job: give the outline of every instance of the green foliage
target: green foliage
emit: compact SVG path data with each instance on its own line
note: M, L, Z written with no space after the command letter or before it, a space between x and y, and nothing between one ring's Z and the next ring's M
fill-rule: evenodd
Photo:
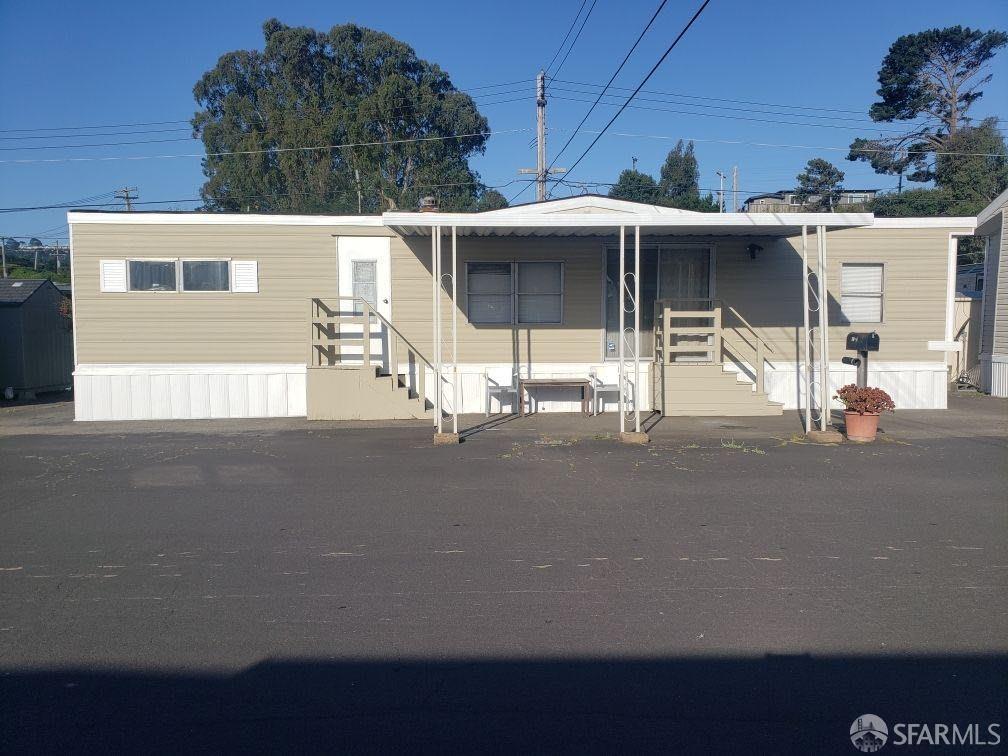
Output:
M69 270L64 268L59 271L51 270L42 270L36 271L31 267L9 264L7 269L9 278L27 279L48 279L60 283L70 283L70 275Z
M899 174L913 167L908 179L915 181L929 181L936 178L928 153L946 151L960 130L968 125L968 110L982 95L982 86L991 80L991 73L984 74L987 64L998 50L1008 44L1008 35L1000 31L983 31L956 26L943 29L933 29L899 37L889 49L878 74L880 100L870 107L869 115L876 122L908 121L923 116L937 122L937 126L911 127L905 135L880 139L855 139L847 159L868 161L879 174Z
M976 200L986 205L990 202L1008 186L1008 151L1004 138L997 128L997 119L991 118L983 121L979 126L962 128L945 143L949 154L940 154L936 156L934 171L936 185L963 201Z
M627 169L621 172L616 184L610 188L609 197L630 201L652 204L659 198L659 186L651 175L635 170Z
M798 186L795 193L800 202L807 205L811 210L832 210L833 206L837 204L841 196L844 173L827 160L820 158L815 158L808 161L804 172L797 175Z
M977 199L959 199L952 193L944 189L917 189L905 191L900 194L880 194L870 203L870 209L877 217L922 217L945 216L974 216L986 206L987 202Z
M955 131L954 123L982 93L978 88L990 80L990 74L976 81L975 76L1000 48L1008 44L1008 35L999 31L984 32L959 26L932 30L902 36L894 42L883 62L878 75L880 101L870 106L869 115L876 122L887 122L913 119L922 114L936 116Z
M698 187L699 171L692 141L686 144L680 139L675 148L669 152L660 172L660 180L656 182L650 174L635 170L622 170L616 184L610 188L609 197L699 212L719 212L719 206L710 193L700 196Z
M985 241L983 237L975 236L957 237L957 264L965 264L982 263L985 258Z
M476 205L476 210L479 212L501 209L508 207L508 202L504 195L500 192L494 189L486 189L481 193Z
M324 33L306 27L289 27L272 18L264 24L265 49L226 52L194 87L194 97L201 108L192 119L194 134L202 139L207 153L202 164L207 180L201 191L208 208L231 211L288 212L357 212L359 194L363 213L416 207L420 196L433 193L445 210L472 209L480 187L477 174L469 167L468 158L485 150L488 123L469 96L455 89L448 76L437 65L418 58L412 48L387 34L345 23ZM371 145L328 150L325 146L350 143ZM266 152L222 155L218 152L262 151ZM457 134L472 134L476 136L440 138Z
M700 212L719 212L720 209L717 200L709 193L704 195L696 194L681 195L676 197L660 197L657 203L664 206L685 210Z
M662 195L669 198L699 195L699 168L694 152L694 145L692 141L684 146L684 142L680 139L673 150L669 152L660 172L659 185Z

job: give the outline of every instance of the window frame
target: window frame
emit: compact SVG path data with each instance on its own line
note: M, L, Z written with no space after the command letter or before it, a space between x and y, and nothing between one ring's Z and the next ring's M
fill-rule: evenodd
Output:
M562 260L547 260L517 260L512 262L513 316L514 325L539 326L563 326L565 322L564 312L565 298L565 266ZM539 294L538 296L560 296L560 319L555 322L525 322L520 320L519 313L519 297L523 295L518 291L518 267L522 264L550 264L559 265L560 271L559 290L558 294ZM525 294L529 296L537 296L533 294Z
M150 294L162 295L167 294L179 293L181 284L181 267L179 263L179 258L169 258L165 257L153 258L126 257L126 293L143 295ZM131 263L134 262L142 263L151 262L170 262L174 264L175 270L175 288L159 290L157 289L134 289L132 280Z
M839 314L842 320L841 325L877 325L886 323L886 286L888 273L886 262L874 260L848 260L840 262L840 287ZM853 292L848 294L843 289L843 269L844 265L863 266L877 266L881 268L882 279L880 291L876 293ZM845 295L861 298L878 298L880 310L878 321L851 320L844 311L843 300Z
M217 257L197 258L187 257L187 258L177 258L177 277L178 287L177 291L180 293L199 294L228 294L232 293L232 258L227 258ZM184 262L225 262L228 264L227 273L227 288L218 290L208 290L186 289L184 278Z
M553 328L565 326L566 279L565 274L565 261L554 259L516 259L510 260L490 259L486 260L478 259L470 259L465 262L465 285L466 307L465 311L467 322L472 325L482 327L509 327L520 326ZM555 264L560 266L560 320L555 322L528 322L519 320L518 303L518 266L525 263L534 264ZM474 321L471 314L470 301L470 288L469 284L470 268L474 264L484 264L509 265L511 308L511 317L509 322L488 322ZM553 293L542 296L558 296Z

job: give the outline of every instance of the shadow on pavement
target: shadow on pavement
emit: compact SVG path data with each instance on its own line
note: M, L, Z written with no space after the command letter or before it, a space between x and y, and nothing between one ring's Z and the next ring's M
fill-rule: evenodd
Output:
M978 724L983 735L989 722L1005 722L1008 656L991 656L868 656L561 660L267 661L233 676L73 670L0 672L0 734L5 752L238 751L247 752L453 750L502 752L853 753L848 731L858 715L875 714L892 726L897 722Z

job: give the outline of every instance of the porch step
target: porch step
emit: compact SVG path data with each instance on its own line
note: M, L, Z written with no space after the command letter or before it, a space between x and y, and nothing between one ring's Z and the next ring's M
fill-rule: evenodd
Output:
M769 401L767 394L762 391L754 391L751 383L740 379L740 374L726 370L719 364L678 365L664 366L656 364L654 370L655 390L654 394L655 406L666 416L773 416L782 414L783 404Z
M351 419L370 420L420 419L433 418L433 411L427 401L418 397L404 387L404 377L397 375L394 381L391 375L378 375L376 369L366 370L359 366L308 367L308 419L345 420Z
M719 405L694 405L683 408L668 408L662 414L669 417L745 417L768 416L782 416L782 405L768 402L766 406L758 406L738 407Z

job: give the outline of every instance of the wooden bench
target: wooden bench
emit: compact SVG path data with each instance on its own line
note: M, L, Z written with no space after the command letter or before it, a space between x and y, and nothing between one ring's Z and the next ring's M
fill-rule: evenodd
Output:
M582 414L590 415L590 403L591 383L589 379L545 378L525 378L518 380L518 413L520 417L524 415L526 388L533 387L580 388L581 394Z

